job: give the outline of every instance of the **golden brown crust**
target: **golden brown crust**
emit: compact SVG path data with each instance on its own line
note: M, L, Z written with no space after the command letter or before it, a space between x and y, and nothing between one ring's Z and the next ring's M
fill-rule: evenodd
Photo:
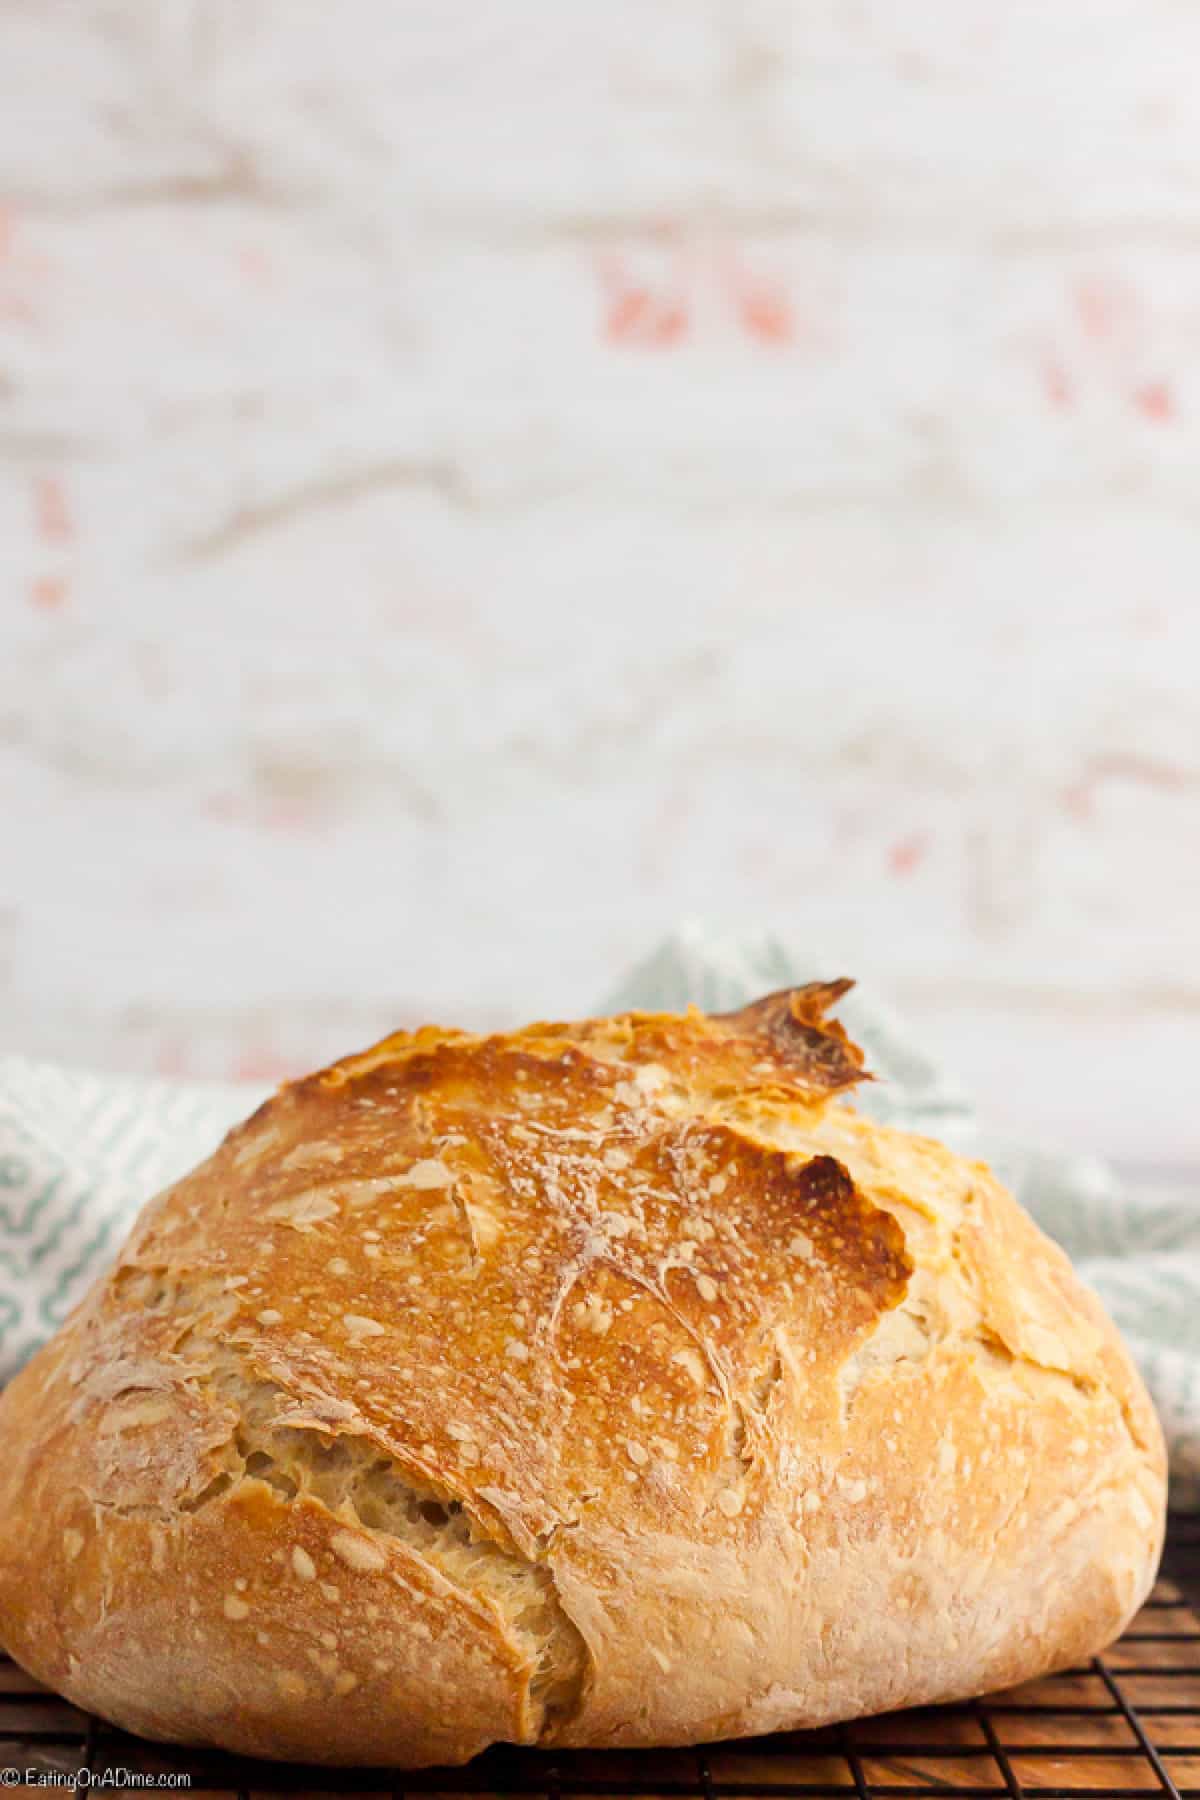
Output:
M634 1014L488 1037L425 1028L283 1089L193 1174L148 1206L114 1270L0 1401L0 1635L17 1659L75 1700L148 1734L312 1760L408 1763L462 1760L491 1741L626 1744L696 1741L979 1691L1078 1659L1116 1634L1149 1585L1161 1540L1164 1470L1158 1422L1101 1308L986 1170L924 1140L869 1124L837 1099L861 1074L861 1055L824 1014L846 983L783 992L727 1017Z
M743 1041L776 1059L816 1092L835 1093L865 1079L863 1052L849 1040L839 1021L826 1018L826 1013L854 984L846 978L776 991L718 1019L734 1029Z

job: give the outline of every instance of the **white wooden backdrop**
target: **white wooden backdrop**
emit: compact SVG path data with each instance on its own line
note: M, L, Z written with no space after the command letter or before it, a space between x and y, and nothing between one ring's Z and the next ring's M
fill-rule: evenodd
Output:
M580 1010L681 913L774 926L824 950L824 967L880 979L975 1085L994 1121L1139 1157L1197 1155L1200 967L1200 10L1163 0L575 0L0 0L0 1045L116 1067L270 1075L423 1017L482 1023Z

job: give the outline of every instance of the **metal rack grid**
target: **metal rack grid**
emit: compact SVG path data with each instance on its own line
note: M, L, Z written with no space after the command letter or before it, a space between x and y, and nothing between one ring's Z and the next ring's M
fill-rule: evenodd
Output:
M13 1662L0 1658L0 1768L61 1777L85 1767L95 1778L115 1770L190 1778L189 1793L247 1800L257 1794L530 1794L558 1800L565 1796L686 1796L690 1800L745 1800L751 1796L853 1800L1129 1800L1144 1794L1200 1795L1200 1519L1174 1519L1163 1571L1153 1595L1122 1641L1087 1665L983 1700L862 1720L846 1726L677 1750L638 1752L533 1752L499 1746L464 1768L404 1772L296 1767L147 1744L82 1713L33 1683Z

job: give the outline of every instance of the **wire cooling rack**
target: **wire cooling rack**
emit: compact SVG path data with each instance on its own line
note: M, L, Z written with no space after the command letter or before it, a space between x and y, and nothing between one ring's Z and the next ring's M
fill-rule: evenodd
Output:
M85 1770L79 1785L146 1785L238 1800L269 1794L477 1795L604 1796L685 1796L692 1800L823 1797L834 1800L1126 1800L1148 1793L1200 1796L1200 1518L1173 1519L1163 1571L1154 1593L1122 1641L1086 1665L982 1700L861 1720L847 1726L679 1750L551 1753L497 1747L464 1768L404 1772L299 1767L147 1744L84 1714L42 1689L9 1660L0 1658L0 1770L8 1790L43 1791Z

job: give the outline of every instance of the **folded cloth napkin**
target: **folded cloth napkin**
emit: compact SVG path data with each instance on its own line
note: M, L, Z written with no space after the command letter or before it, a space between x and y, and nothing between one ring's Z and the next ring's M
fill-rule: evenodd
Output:
M269 1090L249 1085L110 1077L16 1057L0 1060L0 1383L58 1326L111 1258L144 1200L207 1156L225 1130L252 1111ZM1092 1158L1060 1156L992 1137L980 1129L965 1097L917 1045L877 996L856 988L839 1005L838 1014L878 1080L859 1091L855 1102L876 1118L930 1135L991 1164L1047 1232L1061 1243L1119 1324L1156 1400L1170 1447L1174 1505L1200 1506L1200 1213L1126 1193L1106 1166ZM676 1011L692 1001L708 1011L730 1010L769 990L842 972L762 935L722 936L688 925L677 932L598 1004L603 1012L635 1007Z

